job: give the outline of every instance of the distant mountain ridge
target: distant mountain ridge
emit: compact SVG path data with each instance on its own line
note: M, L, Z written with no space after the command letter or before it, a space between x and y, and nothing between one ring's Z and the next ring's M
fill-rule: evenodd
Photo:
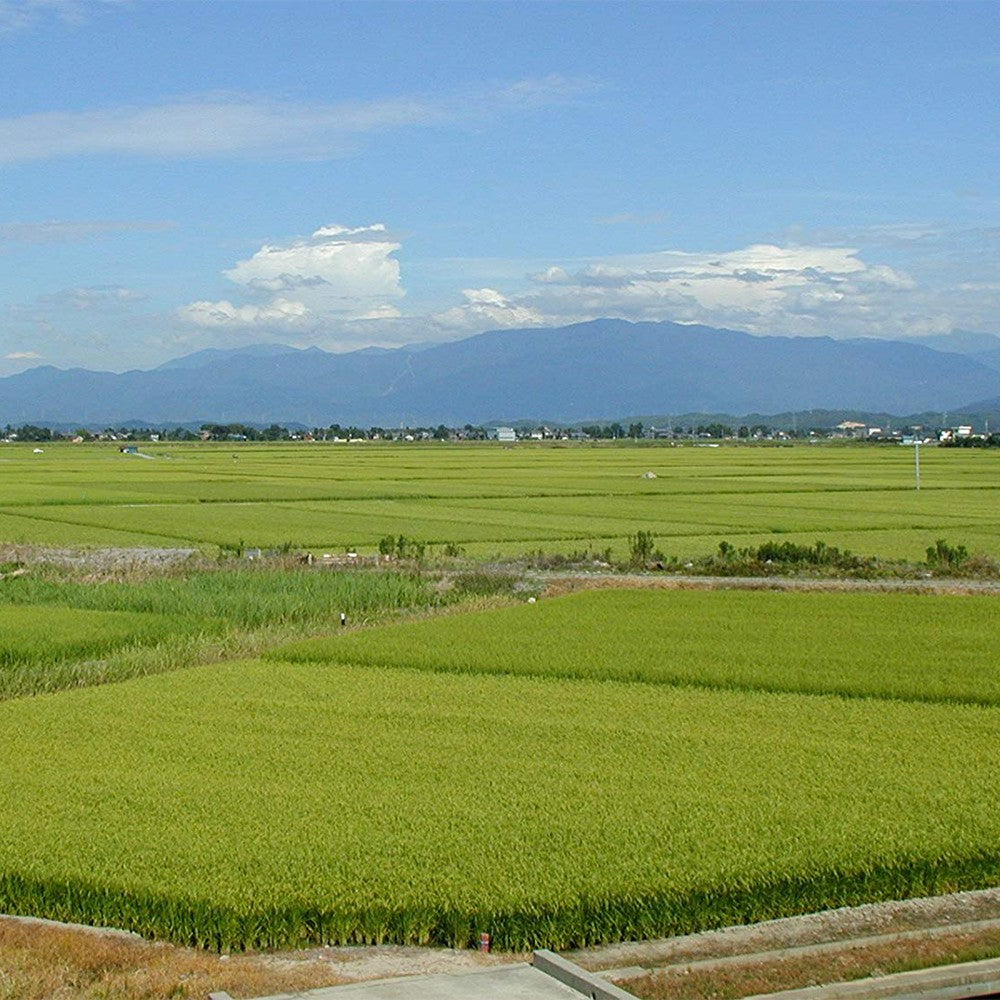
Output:
M302 350L274 344L200 351L149 370L113 373L42 366L0 380L0 422L117 424L130 419L156 423L202 420L379 426L477 423L530 416L562 422L612 418L627 413L761 413L817 409L843 409L903 413L960 409L973 399L992 399L1000 393L1000 371L977 356L994 353L988 348L971 355L936 349L917 342L819 337L770 337L702 326L603 319L564 327L492 331L448 344L334 354L315 348ZM989 340L976 340L971 346L982 348Z

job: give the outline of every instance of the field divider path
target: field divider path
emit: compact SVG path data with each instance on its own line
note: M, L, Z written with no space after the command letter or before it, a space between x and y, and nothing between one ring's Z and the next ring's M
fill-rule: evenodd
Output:
M611 980L627 980L650 972L687 974L738 968L749 965L833 954L864 948L926 940L942 934L974 934L986 931L1000 931L1000 917L938 927L865 936L813 944L805 944L750 953L742 953L716 958L708 958L646 967L639 965L600 970L597 974Z
M940 578L917 579L903 578L878 578L868 579L829 577L753 576L656 575L648 573L627 573L623 574L530 570L525 573L526 578L546 585L545 596L551 596L587 589L611 589L758 590L834 592L905 592L954 595L973 594L1000 595L1000 580L986 579Z
M957 935L1000 930L1000 887L843 907L811 913L654 940L621 942L562 952L567 958L598 974L612 978L630 978L653 971L716 969L791 956L819 955L884 943L917 941L938 935Z

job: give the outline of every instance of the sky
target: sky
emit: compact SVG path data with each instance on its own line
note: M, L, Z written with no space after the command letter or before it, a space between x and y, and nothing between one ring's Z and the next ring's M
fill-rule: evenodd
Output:
M115 370L147 368L195 350L277 342L339 351L458 339L492 328L565 325L601 316L703 323L761 334L902 337L961 330L1000 331L1000 7L991 3L517 2L329 2L94 0L0 0L0 375L43 364Z

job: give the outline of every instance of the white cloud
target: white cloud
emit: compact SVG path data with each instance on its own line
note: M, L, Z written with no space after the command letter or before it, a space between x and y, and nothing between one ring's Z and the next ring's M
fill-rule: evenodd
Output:
M41 296L38 301L38 305L44 308L68 309L80 312L86 311L101 312L120 312L128 309L137 303L145 301L147 296L140 291L120 286L87 286L65 289L58 292Z
M199 326L210 327L243 327L297 325L309 317L309 311L304 303L278 298L263 306L248 305L237 306L227 300L215 301L197 301L182 307L179 311L180 318Z
M432 319L439 328L451 332L466 331L472 333L491 328L512 328L544 325L546 321L544 314L529 306L520 304L491 288L463 289L464 303L434 315Z
M482 120L503 113L522 111L572 100L595 89L589 81L553 76L444 97L402 97L371 101L328 104L280 101L243 94L216 94L149 106L125 106L83 111L49 111L0 119L0 163L15 163L84 155L133 155L166 158L208 158L249 155L271 158L331 158L353 153L359 136L400 128L438 126L451 123Z
M608 315L639 321L667 320L733 328L761 334L897 337L960 328L987 329L998 326L994 283L923 284L902 268L866 261L860 250L849 246L757 244L718 252L663 251L570 262L533 262L534 272L526 275L510 261L473 261L469 268L483 284L462 289L460 301L419 314L403 314L399 307L403 289L396 253L402 245L380 224L355 228L327 225L306 239L265 246L223 273L242 288L245 300L198 301L178 311L192 327L258 336L263 327L302 346L311 342L338 349L375 344L385 346L417 340L446 340L492 329L568 324ZM450 261L457 278L463 262Z
M87 7L81 0L0 0L0 36L18 31L22 31L33 27L48 16L53 16L65 24L76 25L84 23L87 18Z
M905 221L861 226L849 226L808 229L801 227L791 227L786 234L787 239L797 244L830 246L857 245L886 247L905 246L940 238L945 232L945 228L937 223Z
M235 306L231 301L197 301L179 309L180 318L197 325L219 327L290 327L305 330L333 322L395 318L400 315L393 303L403 296L398 262L393 255L402 245L391 237L382 223L354 228L333 225L320 228L309 237L283 245L268 244L223 273L230 281L241 286L248 297L262 299Z
M40 359L44 356L34 351L14 351L4 355L5 360L13 361L36 360Z
M845 247L756 244L741 249L699 253L673 250L548 266L529 276L532 288L502 295L489 289L464 294L467 301L433 317L445 329L483 329L486 325L505 326L571 323L600 316L616 316L636 320L670 320L733 327L759 333L855 335L896 335L911 327L914 310L903 305L921 292L911 276L896 268L865 263L857 249Z

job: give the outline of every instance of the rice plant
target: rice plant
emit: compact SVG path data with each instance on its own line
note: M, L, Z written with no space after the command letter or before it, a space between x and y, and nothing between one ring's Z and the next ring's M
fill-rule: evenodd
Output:
M800 593L748 591L598 590L516 606L417 622L399 623L370 632L307 640L268 653L276 659L384 666L464 673L492 673L731 688L741 690L806 692L847 696L1000 704L1000 637L991 622L997 598L888 593Z
M486 675L467 676L314 664L239 661L0 705L0 908L14 912L130 928L149 936L219 948L284 947L317 943L394 942L466 946L488 931L498 948L563 947L688 931L839 905L995 884L1000 874L1000 773L994 763L1000 712L993 708Z

